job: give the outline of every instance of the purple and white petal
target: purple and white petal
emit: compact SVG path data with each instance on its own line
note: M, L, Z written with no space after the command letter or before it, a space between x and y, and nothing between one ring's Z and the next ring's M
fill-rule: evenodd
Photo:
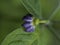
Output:
M33 24L31 24L26 22L26 23L23 24L24 27L27 28Z
M34 26L29 27L31 28L26 29L26 32L32 32L36 29L35 28Z
M29 20L31 19L24 19L24 21L28 22L32 22L33 20L34 19Z
M28 22L32 22L33 20L33 18L31 14L29 15L24 16L23 20Z

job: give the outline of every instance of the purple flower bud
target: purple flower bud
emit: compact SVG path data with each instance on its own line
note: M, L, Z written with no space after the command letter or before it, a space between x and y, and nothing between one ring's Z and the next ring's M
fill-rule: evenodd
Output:
M32 22L33 20L33 18L31 14L27 14L29 15L24 16L23 20L27 22Z
M26 28L27 28L31 26L32 24L28 22L26 22L22 25Z
M29 14L25 16L24 17L23 19L24 21L23 27L27 30L24 31L29 32L33 32L35 30L35 26L32 24L33 20L33 18L31 14Z
M26 29L26 32L32 32L36 29L35 28L34 26L29 27L31 28Z
M30 23L29 22L25 22L23 25L26 30L24 31L29 32L33 32L35 30L35 26L34 26Z

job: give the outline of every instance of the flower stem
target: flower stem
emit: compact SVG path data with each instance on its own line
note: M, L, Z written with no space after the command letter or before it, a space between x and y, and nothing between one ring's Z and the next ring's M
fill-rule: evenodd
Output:
M37 25L42 23L43 24L49 24L51 22L48 20L42 20L36 19L35 24Z

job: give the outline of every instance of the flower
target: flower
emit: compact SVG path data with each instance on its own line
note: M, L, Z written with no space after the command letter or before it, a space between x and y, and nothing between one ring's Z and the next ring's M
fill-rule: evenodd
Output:
M29 32L33 32L35 30L35 26L31 23L27 22L26 21L23 25L26 30L24 31Z
M26 29L26 32L34 32L35 28L34 26L30 26L30 27Z
M23 26L26 30L24 31L29 32L33 32L34 31L36 26L40 24L48 25L50 22L49 20L41 20L32 16L33 15L29 14L25 16L24 15L23 22L24 20Z
M22 25L26 28L27 28L33 25L29 22L26 22Z
M32 22L33 20L33 18L31 14L27 14L27 15L23 17L23 20L26 22Z
M24 31L29 32L33 32L35 30L35 26L33 24L33 18L31 14L29 14L23 17L23 22L24 20L23 26L26 30Z

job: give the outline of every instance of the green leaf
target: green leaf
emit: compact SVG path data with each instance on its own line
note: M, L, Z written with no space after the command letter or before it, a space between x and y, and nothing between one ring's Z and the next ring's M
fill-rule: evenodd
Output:
M59 41L56 42L60 42L60 13L59 14L60 10L60 0L41 0L41 5L42 3L41 7L42 5L42 15L44 19L46 19L50 20L52 24L49 25L49 28L52 33L53 33L57 40L58 38ZM54 45L58 45L60 44L56 44ZM55 42L55 41L54 40L54 42Z
M45 26L40 26L40 45L60 45L60 44L58 40L54 34L52 33L51 29L50 29ZM56 42L56 43L55 44L55 42Z
M58 6L60 1L58 0L40 0L42 9L41 8L42 12L42 15L44 19L48 19Z
M5 20L2 18L0 18L0 44L2 41L6 36L8 34L17 28L19 28L21 24L21 22L19 21L14 20L14 21L9 20L9 21L5 19Z
M60 6L59 4L52 14L49 19L50 20L52 24L51 23L49 28L53 31L53 32L56 36L58 40L59 39L60 41Z
M14 31L8 35L7 36L3 42L2 45L30 45L37 37L36 38L37 34L36 35L33 31L33 33L29 33L25 32L23 28L20 28Z
M49 20L55 21L57 21L55 22L60 21L60 4L55 10L51 16L50 16Z
M44 27L37 28L39 27L38 25L35 31L36 32L32 32L28 33L30 32L25 32L23 28L21 26L20 28L15 30L9 34L7 36L3 41L1 45L53 45L54 44L54 45L58 43L59 44L58 42L56 43L53 42L56 42L56 39L54 35L45 27L43 28ZM41 29L40 30L40 28L41 28Z
M20 3L18 3L18 0L0 0L0 10L4 17L12 19L10 18L20 18L20 19L29 12L25 9L25 7ZM21 17L21 15L22 15L22 16Z
M59 41L60 39L60 24L57 20L57 22L53 21L53 23L48 26L50 27L48 27L52 32L52 34L53 32L55 36L56 36Z
M41 3L40 5L40 0L20 0L20 1L28 11L30 13L38 18L42 19L40 18L42 18L41 13L41 5L40 7Z

